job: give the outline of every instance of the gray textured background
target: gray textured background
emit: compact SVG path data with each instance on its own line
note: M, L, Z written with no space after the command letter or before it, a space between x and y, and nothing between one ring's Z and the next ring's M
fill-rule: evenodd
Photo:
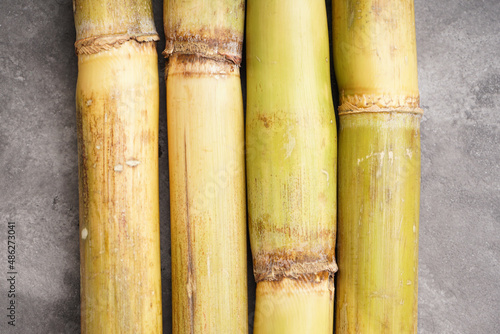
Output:
M425 112L422 122L422 181L419 280L419 333L500 333L500 110L500 0L415 0L421 104ZM71 0L0 0L0 333L79 333L79 255L76 127L74 97L77 73L77 60L73 50L75 36ZM160 148L162 275L165 334L171 329L168 171L164 85L161 81ZM17 228L18 303L16 329L7 328L6 236L8 221L15 221ZM161 1L154 0L156 24L162 38ZM157 49L162 51L164 43L160 42ZM159 70L165 65L160 59Z

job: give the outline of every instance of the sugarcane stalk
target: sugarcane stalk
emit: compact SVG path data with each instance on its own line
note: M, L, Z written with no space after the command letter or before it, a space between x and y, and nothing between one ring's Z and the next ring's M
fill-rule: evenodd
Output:
M337 280L336 333L417 333L417 292L418 238L420 180L420 120L422 111L419 107L414 14L413 0L337 0L333 5L334 62L340 97L339 118L339 225L338 248L339 272Z
M247 104L246 125L248 202L250 235L255 277L257 283L254 333L331 333L333 329L333 276L337 268L335 260L336 214L336 128L330 81L329 44L325 1L250 0L247 7L246 45L247 49Z
M164 17L166 41L165 55L168 59L166 79L170 185L171 228L173 333L248 333L246 266L246 220L243 105L239 68L243 37L244 1L217 0L204 2L166 0L164 4Z
M159 40L154 25L150 0L74 0L74 9L77 40L75 44L78 57L78 76L76 92L77 125L78 129L80 244L81 272L81 333L162 333L161 276L159 233L158 148L159 89L155 41Z

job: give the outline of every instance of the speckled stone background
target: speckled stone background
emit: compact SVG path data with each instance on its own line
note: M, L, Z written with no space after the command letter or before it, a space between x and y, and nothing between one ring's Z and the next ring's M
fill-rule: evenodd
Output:
M415 0L420 89L422 106L425 112L422 122L422 180L419 279L419 333L489 334L500 333L500 17L500 0ZM75 36L71 0L0 0L0 333L79 333L79 255L76 127L74 97L77 74L77 60L73 50ZM168 172L164 83L161 81L160 144L160 177L163 303L165 333L171 333L171 313ZM16 222L17 317L15 329L7 325L7 221ZM162 38L162 1L153 0L157 27ZM250 299L254 297L253 283L249 275ZM165 63L160 57L159 70L161 74ZM162 51L164 43L160 42L157 49ZM250 316L254 306L250 301Z

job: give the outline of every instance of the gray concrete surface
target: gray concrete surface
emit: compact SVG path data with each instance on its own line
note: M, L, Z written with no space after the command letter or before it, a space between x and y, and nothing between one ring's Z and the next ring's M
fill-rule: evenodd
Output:
M500 333L500 32L500 2L496 0L475 1L467 0L415 0L421 102L425 112L422 124L422 181L419 280L419 333ZM76 127L74 101L77 67L73 46L75 38L71 0L1 0L0 5L0 333L79 333L79 255ZM168 170L165 113L160 112L160 177L163 303L165 334L171 331ZM7 241L8 220L16 223L17 318L15 329L7 325ZM161 1L154 0L156 23L162 38ZM159 88L164 112L164 82ZM250 296L255 295L250 279ZM162 50L164 43L160 42L157 49ZM160 59L159 70L165 65Z
M499 0L479 1L423 1L415 0L421 102L425 113L422 123L422 182L419 273L419 317L421 333L500 333L500 45L500 4Z

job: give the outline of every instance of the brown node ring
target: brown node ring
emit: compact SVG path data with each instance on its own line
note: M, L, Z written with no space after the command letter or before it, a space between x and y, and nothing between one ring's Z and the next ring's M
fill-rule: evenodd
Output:
M241 53L241 48L242 42L236 41L229 44L235 44L231 46L231 45L224 43L218 45L204 41L189 40L187 41L175 41L167 39L166 47L162 54L166 59L173 54L178 54L195 55L216 61L225 62L229 62L234 64L240 66L242 60Z
M149 34L135 36L126 34L110 35L99 36L95 37L91 37L79 40L75 42L75 53L78 55L88 55L97 53L102 51L106 51L118 47L124 43L131 40L135 41L139 43L154 42L159 41L159 36L155 33Z
M341 104L338 108L338 116L365 113L407 113L411 114L422 115L423 111L419 106L419 98L418 94L414 96L373 95L364 95L366 94L358 95L343 95L342 91L341 100Z
M316 281L316 277L322 273L328 273L328 275L332 277L338 269L337 265L335 261L322 260L309 262L299 262L289 261L285 264L281 262L277 263L264 261L254 260L254 275L256 283L263 281L278 281L284 278Z

